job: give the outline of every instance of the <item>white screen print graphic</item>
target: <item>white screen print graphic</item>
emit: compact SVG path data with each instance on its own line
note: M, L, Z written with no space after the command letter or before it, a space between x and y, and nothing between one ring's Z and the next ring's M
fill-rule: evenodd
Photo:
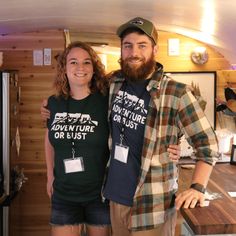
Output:
M138 124L140 124L144 125L145 123L147 111L145 108L144 101L143 99L140 99L136 96L123 91L119 91L115 99L113 104L112 111L114 112L113 121L120 123L125 124L126 127L137 130Z
M65 112L61 113L56 113L56 114L51 126L51 131L54 131L54 138L57 139L62 139L85 140L88 133L94 133L95 129L98 125L98 121L96 121L92 120L89 114L75 113L70 113Z

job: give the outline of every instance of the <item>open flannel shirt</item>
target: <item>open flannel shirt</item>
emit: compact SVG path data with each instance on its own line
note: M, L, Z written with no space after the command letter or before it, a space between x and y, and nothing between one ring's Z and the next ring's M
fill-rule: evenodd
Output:
M176 164L170 160L167 149L170 144L177 144L180 137L184 134L189 142L194 148L196 152L196 160L201 160L212 165L216 163L218 156L218 146L215 134L203 112L188 86L175 81L163 73L163 66L157 62L156 70L152 76L147 88L151 96L145 127L144 138L141 161L141 167L139 179L133 201L133 205L131 209L131 215L129 224L129 228L134 231L151 229L164 222L165 216L168 212L173 211L174 201L174 196L177 190L177 180L178 176ZM110 117L113 99L121 87L125 79L120 71L113 74L111 78L109 102L109 117Z

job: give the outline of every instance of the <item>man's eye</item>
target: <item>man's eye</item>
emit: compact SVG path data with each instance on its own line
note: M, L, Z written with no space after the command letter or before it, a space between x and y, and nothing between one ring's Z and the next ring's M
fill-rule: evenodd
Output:
M131 45L127 44L123 45L123 48L128 49L132 48L131 47Z
M144 47L145 49L146 45L141 45L143 44L139 45L139 48L143 49Z

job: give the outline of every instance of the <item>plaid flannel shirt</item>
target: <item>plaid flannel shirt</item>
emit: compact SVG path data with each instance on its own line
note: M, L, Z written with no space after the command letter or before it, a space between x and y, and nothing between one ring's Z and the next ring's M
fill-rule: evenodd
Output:
M198 103L187 85L175 81L163 73L163 68L161 64L157 63L157 69L153 75L146 89L150 92L151 97L146 121L141 161L141 167L139 180L134 197L134 201L131 210L131 216L129 224L129 228L134 231L151 229L164 222L165 216L173 206L174 195L177 190L177 180L178 176L176 164L169 159L167 149L170 144L177 144L180 136L185 135L189 143L193 146L196 151L196 159L209 163L210 165L214 165L218 157L218 146L215 134ZM120 71L112 76L110 85L109 118L111 111L112 103L115 94L117 94L124 80Z

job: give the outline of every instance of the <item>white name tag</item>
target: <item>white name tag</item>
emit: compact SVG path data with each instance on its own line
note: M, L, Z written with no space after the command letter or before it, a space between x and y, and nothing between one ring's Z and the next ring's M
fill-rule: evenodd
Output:
M125 163L127 163L129 148L129 147L121 145L122 144L117 144L116 143L115 148L114 158L119 161Z
M65 173L69 173L78 172L84 171L83 158L81 157L75 157L77 158L69 159L65 159L64 162L65 169Z

